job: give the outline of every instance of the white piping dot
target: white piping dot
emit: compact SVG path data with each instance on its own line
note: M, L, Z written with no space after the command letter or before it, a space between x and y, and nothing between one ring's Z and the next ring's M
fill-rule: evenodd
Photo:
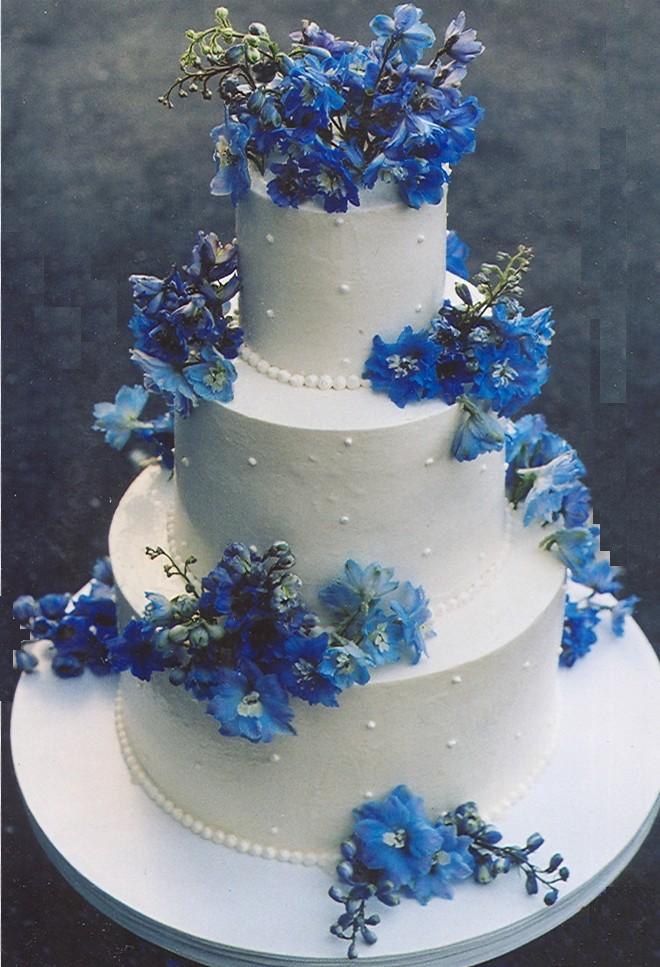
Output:
M255 457L251 456L249 456L247 461L249 465L253 467L257 465L257 461Z
M274 242L274 237L272 234L268 233L265 237L268 244L273 244Z
M373 720L368 720L366 724L366 728L370 730L374 730L376 727L376 722Z
M344 218L340 216L337 216L334 221L335 225L340 226L345 223L344 222Z
M462 683L462 677L459 675L454 675L451 680L452 684L458 684Z
M448 749L451 749L455 747L457 743L457 740L452 738L452 739L447 740L446 745Z
M185 456L181 457L181 462L182 466L189 467L190 465L190 461L189 457Z
M342 515L339 519L339 523L343 525L348 524L351 518L347 515Z
M433 465L435 461L433 457L428 457L425 461L425 466L429 466Z
M277 763L281 761L281 756L277 753L272 753L270 757L270 761L273 763Z
M341 283L339 286L339 291L343 294L347 294L350 290L350 285L347 283Z
M270 319L274 318L275 314L274 310L271 308L267 308L265 314Z
M346 437L344 440L344 445L347 447L351 447L353 443L353 441L352 437Z
M425 240L425 235L422 233L420 233L417 237L417 243L423 243Z

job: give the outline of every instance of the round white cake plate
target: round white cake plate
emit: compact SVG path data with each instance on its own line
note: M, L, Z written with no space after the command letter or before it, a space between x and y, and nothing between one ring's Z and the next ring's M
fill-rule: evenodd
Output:
M256 858L200 838L159 809L129 777L114 730L113 707L117 680L85 676L72 681L58 680L43 661L35 674L22 676L14 700L11 735L16 774L36 834L50 859L75 889L102 912L142 938L196 962L215 967L313 967L346 961L346 944L329 935L328 926L343 909L326 895L332 876L321 869ZM498 823L506 842L520 842L536 830L546 837L538 862L560 850L572 872L555 907L546 908L540 896L529 897L515 871L484 888L471 881L457 884L454 901L433 900L426 908L406 899L396 910L373 904L382 918L375 947L360 946L360 956L372 967L470 967L524 945L571 917L598 895L626 866L648 833L657 810L660 773L660 675L657 659L638 625L629 620L624 639L616 639L604 628L591 656L560 674L562 709L556 754L528 795ZM516 702L515 694L502 696L502 701Z

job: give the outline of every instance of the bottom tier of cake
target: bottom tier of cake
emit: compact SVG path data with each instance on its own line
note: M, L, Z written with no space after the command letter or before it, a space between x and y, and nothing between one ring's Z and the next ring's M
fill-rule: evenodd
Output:
M512 514L509 546L496 575L478 594L435 618L436 637L429 642L429 656L415 666L399 664L379 669L367 685L343 692L338 710L294 702L297 734L254 745L242 739L220 737L215 720L185 690L172 686L165 674L156 674L148 684L123 674L117 706L120 739L132 771L174 817L216 839L269 857L325 862L350 828L351 809L366 799L382 796L398 783L407 783L435 812L469 799L477 800L483 813L492 817L526 792L552 750L557 714L557 665L564 610L564 571L549 553L538 549L539 531L522 528L516 514ZM151 467L133 483L119 506L111 529L110 549L120 600L120 620L142 611L145 590L174 594L179 590L144 553L145 544L166 546L168 509L172 499L172 483L164 472Z

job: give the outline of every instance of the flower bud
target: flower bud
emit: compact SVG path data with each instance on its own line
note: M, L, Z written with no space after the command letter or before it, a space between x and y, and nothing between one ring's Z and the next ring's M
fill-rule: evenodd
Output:
M187 626L182 624L179 624L169 629L168 636L170 642L174 644L181 644L188 638L189 630Z

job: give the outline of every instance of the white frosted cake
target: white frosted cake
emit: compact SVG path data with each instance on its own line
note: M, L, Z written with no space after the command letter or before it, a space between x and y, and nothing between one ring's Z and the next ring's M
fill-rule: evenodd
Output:
M399 409L359 377L374 334L394 337L404 323L428 317L444 296L454 300L455 277L444 272L446 204L413 210L385 190L371 194L367 205L336 216L308 201L296 211L274 206L257 181L237 210L241 257L241 325L246 335L232 402L204 401L175 426L175 476L154 467L144 471L122 500L111 528L110 551L119 597L120 625L143 610L145 590L173 593L158 565L144 557L144 545L165 542L176 561L195 554L194 573L205 575L232 540L263 548L285 538L296 554L296 568L310 600L353 558L363 565L378 560L428 591L435 632L424 661L376 668L368 685L343 693L339 710L293 701L297 734L254 745L222 734L202 704L159 672L147 684L123 673L118 710L120 737L131 766L154 799L196 832L268 857L321 860L332 854L350 826L351 808L366 798L381 797L397 783L407 783L436 810L473 798L491 815L525 793L552 749L556 709L557 664L564 612L564 568L541 548L538 528L525 528L505 500L502 451L459 463L450 452L461 409L433 399Z

